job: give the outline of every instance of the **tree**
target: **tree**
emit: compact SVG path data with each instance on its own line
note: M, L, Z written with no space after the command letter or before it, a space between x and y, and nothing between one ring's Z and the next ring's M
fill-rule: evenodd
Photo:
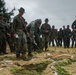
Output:
M5 3L4 0L0 0L0 11L1 13L4 8Z
M11 15L15 14L13 13L15 9L15 7L9 12L8 13L8 9L5 8L5 4L4 0L0 0L0 13L3 13L3 15L7 20L8 21L12 20L11 19Z

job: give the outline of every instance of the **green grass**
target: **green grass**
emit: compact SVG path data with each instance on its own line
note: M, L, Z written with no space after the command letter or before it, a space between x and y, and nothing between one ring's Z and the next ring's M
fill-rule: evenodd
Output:
M57 70L59 75L70 75L66 70L62 68L62 66L66 66L72 64L74 62L76 62L76 58L75 60L70 59L72 60L68 60L67 62L58 62L58 65L55 65L55 67Z
M50 62L46 61L38 64L33 64L20 66L23 68L20 69L16 68L12 68L11 71L14 75L42 75L43 69L44 71L49 63Z
M60 67L62 66L55 65L56 70L57 68L58 74L59 75L71 75L64 69Z

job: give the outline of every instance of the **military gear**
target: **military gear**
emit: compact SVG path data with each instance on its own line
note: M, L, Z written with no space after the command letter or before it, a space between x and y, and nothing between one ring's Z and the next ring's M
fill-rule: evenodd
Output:
M6 33L5 35L6 32L5 27L1 21L0 23L0 53L6 53Z
M57 37L58 39L58 34L57 29L53 28L55 27L53 24L51 31L51 36L52 34L51 39L52 44L54 47L56 42L56 46L58 46L58 42ZM54 42L55 40L55 44Z
M42 22L42 20L41 19L37 19L36 21L40 26Z
M71 47L74 48L72 47L76 47L76 32L73 30L71 34L72 43Z
M39 47L40 48L40 36L39 36L39 28L42 22L41 19L37 19L37 20L31 22L30 24L27 26L27 30L29 32L29 37L27 37L28 40L27 42L28 42L28 55L30 55L31 54L32 50L36 51L36 48ZM34 41L37 43L37 45L34 44ZM29 37L31 37L29 38ZM31 40L29 41L29 40ZM30 39L31 38L31 39Z
M76 19L72 24L72 29L75 28L76 28Z
M6 32L7 30L6 39L10 48L11 53L12 52L15 52L14 45L14 38L13 34L14 36L12 29L12 23L10 23L7 25Z
M19 35L15 37L15 42L16 42L15 46L16 50L16 57L20 57L20 53L25 54L25 53L27 49L27 41L25 33L22 31L24 31L26 26L25 27L25 22L24 18L19 16L20 15L18 15L14 17L13 24L13 28L14 34L15 34ZM18 38L17 39L17 37L18 37Z
M58 32L58 46L62 46L62 39L63 35L62 28L60 28L60 30Z
M69 48L70 44L71 31L68 27L67 29L64 29L63 32L63 38L64 44L64 48L67 48L65 47Z
M49 21L47 17L45 20L45 21Z
M24 13L25 11L25 10L22 6L19 10L18 8L19 12L20 12Z
M48 47L49 37L51 29L51 27L48 23L44 23L44 25L43 23L41 27L42 39L42 48L45 48L45 52L46 51Z

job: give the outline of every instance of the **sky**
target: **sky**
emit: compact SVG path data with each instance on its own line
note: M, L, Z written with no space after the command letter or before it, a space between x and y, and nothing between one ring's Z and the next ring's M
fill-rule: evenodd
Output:
M55 28L62 28L63 25L68 26L66 25L70 25L70 28L72 23L76 18L76 0L4 0L6 3L6 9L7 7L9 12L12 8L14 8L15 6L16 10L14 12L14 16L13 17L18 14L18 10L21 6L22 7L25 9L25 12L23 16L26 20L28 23L29 23L34 20L36 19L40 19L38 18L42 19L42 23L44 23L45 18L48 18L49 20L49 24L52 25L50 26L55 25Z

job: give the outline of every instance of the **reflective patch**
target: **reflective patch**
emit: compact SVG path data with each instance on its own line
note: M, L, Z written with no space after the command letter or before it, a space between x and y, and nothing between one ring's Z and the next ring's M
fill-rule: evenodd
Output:
M19 38L18 34L16 34L15 38Z

